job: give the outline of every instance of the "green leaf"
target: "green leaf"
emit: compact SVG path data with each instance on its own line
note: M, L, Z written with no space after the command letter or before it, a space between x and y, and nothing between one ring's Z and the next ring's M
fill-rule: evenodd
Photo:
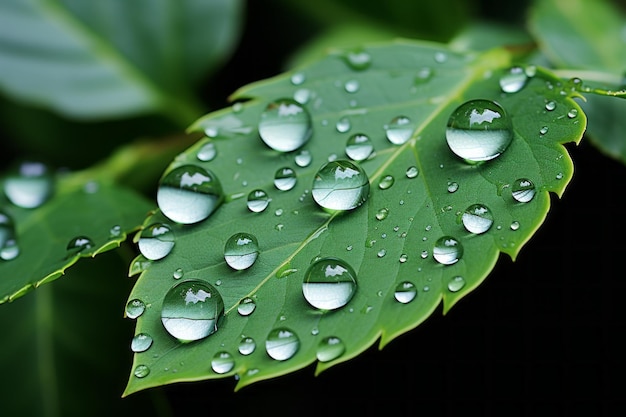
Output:
M171 226L175 244L168 255L145 268L130 295L129 302L143 302L146 310L137 319L136 334L147 333L155 340L150 350L136 355L125 395L162 384L238 375L237 388L294 371L317 361L318 346L330 337L339 338L346 350L333 360L318 362L316 373L360 354L379 339L380 348L424 321L443 303L444 313L486 279L502 251L514 259L542 223L550 207L550 192L562 195L574 171L563 143L580 141L587 119L569 92L554 88L559 79L541 68L518 93L502 93L499 78L509 70L511 55L502 48L479 53L457 53L440 44L405 41L363 46L354 66L347 52L337 51L318 61L285 74L244 87L233 95L233 100L246 101L201 118L189 129L210 135L179 156L165 172L164 178L180 166L189 165L210 170L220 180L225 195L223 203L207 220L187 225L177 224L158 212L145 220L145 226L161 223ZM446 125L457 106L474 99L497 101L503 109L501 122L510 117L513 134L512 143L499 157L481 164L468 164L452 153L446 142ZM160 320L165 294L180 281L196 279L212 285L223 301L225 314L216 332L201 340L183 344L169 334ZM322 210L311 196L317 170L330 160L346 160L346 142L356 132L370 137L375 153L357 164L367 173L370 186L367 201L351 211ZM271 102L296 96L301 99L312 120L312 137L301 149L284 153L268 148L259 137L258 128L263 112ZM321 312L304 299L302 285L312 261L328 257L340 258L356 272L357 291L345 307ZM244 232L256 236L260 250L258 260L246 270L234 271L225 263L224 248L231 235ZM284 361L271 359L264 344L272 331L285 327L300 339L296 355ZM461 222L461 214L472 204L485 204L493 215L493 226L483 234L469 233ZM459 261L446 266L433 259L433 246L443 236L452 236L465 249ZM386 137L386 128L398 115L410 118L410 137L403 144L392 144ZM274 187L275 172L285 166L297 173L297 183L292 190L280 191ZM512 198L517 179L526 178L536 185L534 198L525 204ZM260 188L272 199L266 209L257 213L247 208L247 195ZM211 369L212 358L227 351L235 365L223 374ZM416 298L405 304L396 300L394 292L406 281L417 289ZM244 355L237 350L244 336L256 341L255 353ZM215 147L218 157L205 163L196 156L208 144ZM249 316L238 313L238 304L249 296L257 306ZM307 151L313 160L308 166L297 165L301 151ZM191 290L192 301L200 302L199 292Z
M200 1L196 0L166 1L123 1L88 2L67 0L5 0L0 5L0 88L12 97L52 108L68 116L82 118L108 118L158 112L171 116L175 120L187 123L199 114L194 102L193 86L225 59L231 51L238 37L241 2L237 0Z
M15 259L0 262L0 272L3 278L0 282L0 304L14 300L45 283L55 280L64 274L66 270L82 257L94 257L98 254L118 247L127 238L127 233L137 230L145 216L154 207L146 199L134 192L111 182L91 181L82 177L86 173L82 173L60 175L56 182L54 196L37 208L22 208L4 201L1 210L14 223L15 235L19 254ZM77 237L84 237L91 240L90 246L79 252L69 252L67 248L70 241Z

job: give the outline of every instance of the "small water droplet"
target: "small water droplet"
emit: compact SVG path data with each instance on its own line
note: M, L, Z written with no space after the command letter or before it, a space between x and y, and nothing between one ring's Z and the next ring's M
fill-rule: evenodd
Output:
M351 123L350 121L347 117L343 117L337 121L336 126L336 130L340 133L345 133L349 131L351 127Z
M387 139L393 144L397 145L401 145L407 142L411 137L413 133L415 126L408 117L404 116L397 116L392 119L389 124L385 127Z
M401 263L405 263L408 259L408 255L406 254L401 254L399 258L399 262Z
M382 248L384 249L380 249L377 253L377 257L379 258L383 258L386 254L386 249Z
M358 81L353 79L348 81L347 81L344 86L345 91L349 93L355 93L359 90L360 86L360 85Z
M88 250L94 247L94 243L89 237L83 236L77 236L70 240L66 247L68 256L73 256Z
M249 297L245 297L239 302L237 310L240 315L243 316L248 316L253 313L256 308L256 304L253 299Z
M411 281L405 281L400 283L396 286L394 294L394 298L399 302L403 304L407 304L415 299L417 295L417 288Z
M386 208L382 208L377 211L376 216L375 214L376 219L381 221L388 217L389 210Z
M316 174L314 180L312 188L312 194L313 198L318 205L324 208L332 210L351 210L363 204L368 199L370 186L368 177L364 170L359 166L348 160L337 160L324 164Z
M553 111L556 107L556 103L553 101L548 101L545 106L545 109L549 111Z
M424 68L419 69L414 80L415 84L422 84L426 82L432 78L434 74L434 72L431 68L427 67L422 67Z
M428 256L428 251L426 250L422 250L421 254L420 252L420 256L422 259L426 259ZM426 238L422 239L425 240L426 240Z
M131 341L131 350L136 353L144 352L150 348L153 342L152 337L145 333L140 333L135 335Z
M575 118L578 114L578 110L576 109L570 109L567 114L568 118Z
M373 144L371 140L367 135L358 133L360 134L355 134L349 137L346 143L345 154L351 159L355 161L361 161L365 160L370 157L374 149Z
M304 74L299 72L292 74L290 81L291 80L292 85L299 85L303 84L306 78Z
M175 237L173 232L169 226L161 223L155 223L150 225L142 230L138 242L138 247L142 255L149 260L158 260L163 258L169 254L175 245Z
M174 270L173 274L173 278L177 280L182 278L184 276L184 272L182 268L178 268Z
M407 168L406 173L407 178L412 179L416 178L419 174L419 171L417 167L413 166Z
M44 163L32 161L24 161L19 164L10 170L7 176L4 180L4 193L11 203L19 207L29 209L39 207L52 197L54 190L54 176L49 167Z
M549 129L548 126L543 126L540 130L539 132L542 136L546 134L547 133Z
M462 256L463 252L463 248L460 242L456 239L450 236L443 236L437 240L433 249L433 257L438 262L445 265L450 265L456 263Z
M278 169L275 174L274 179L274 185L278 190L283 191L287 191L292 189L296 186L297 179L295 171L291 168L287 167L283 167Z
M139 378L143 378L149 375L150 371L149 367L145 365L138 365L134 370L133 374L134 372L135 377Z
M302 286L303 295L307 302L314 307L321 310L334 310L345 306L352 298L357 288L356 273L349 264L342 260L330 257L317 260L310 265L305 274Z
M460 276L456 276L451 278L448 282L447 287L450 292L457 292L461 290L465 285L465 283L466 283L464 278Z
M304 105L308 103L311 98L312 94L311 90L304 88L300 88L295 91L293 95L294 100L300 104Z
M493 224L493 216L489 208L482 204L473 204L466 208L462 216L462 222L467 231L471 233L480 234L487 232Z
M518 230L520 226L520 223L517 221L512 221L510 225L510 229L514 231Z
M524 88L529 78L525 71L525 69L519 66L515 66L508 69L506 73L500 78L500 85L503 92L508 93L514 93L518 92Z
M126 316L130 319L135 319L142 315L146 308L145 303L139 299L133 299L127 302L125 312Z
M322 339L319 343L317 347L316 355L317 359L321 362L328 362L338 358L345 352L345 345L341 339L337 337L333 336L329 336Z
M299 148L305 144L310 138L312 133L312 125L311 118L307 110L299 103L292 99L282 99L270 103L262 114L258 127L259 134L264 143L271 148L280 152L290 152Z
M267 193L264 190L258 189L250 192L247 197L247 206L250 211L257 213L264 211L268 206L270 202L270 199Z
M232 355L225 351L221 351L216 353L213 357L211 361L211 367L214 372L218 374L224 374L229 372L233 369L235 365L235 361Z
M345 61L352 70L358 71L362 71L368 69L371 65L372 60L371 56L367 52L360 50L346 52L344 56Z
M294 161L297 166L302 167L307 167L311 164L312 160L312 156L308 150L303 150L297 154L294 158Z
M384 190L388 189L392 187L395 181L394 177L390 175L386 175L382 177L381 178L378 183L378 187L382 190Z
M243 270L251 267L255 262L259 254L259 246L256 237L248 233L236 233L229 238L226 243L224 249L224 257L227 264L232 268L236 270Z
M0 259L7 261L15 259L20 253L19 247L17 243L17 239L15 225L11 217L6 213L0 211Z
M435 53L434 58L435 62L440 63L445 63L447 60L447 56L445 52L439 51Z
M115 225L111 227L109 231L109 238L112 239L118 238L122 236L122 229L120 225Z
M215 144L212 142L208 142L201 146L196 155L197 159L204 162L208 162L213 160L217 155L217 150Z
M256 343L254 339L250 337L242 337L242 338L239 344L238 349L239 353L245 356L252 354L256 349Z
M194 165L185 165L176 168L165 175L160 182L157 193L157 203L163 214L171 220L183 224L189 224L198 222L208 218L223 201L223 196L221 184L215 175L209 171Z
M273 359L281 361L289 359L295 355L299 349L300 345L300 341L297 335L291 330L287 328L275 328L268 335L265 344L267 354Z
M512 141L513 135L511 120L502 107L493 101L478 99L468 101L455 109L448 120L446 132L446 139L450 149L467 163L474 164L494 159L503 153Z
M453 193L457 191L459 187L459 184L456 182L448 182L447 185L447 190L449 193Z
M182 342L188 342L198 340L206 337L217 331L219 322L224 313L224 304L221 296L215 288L205 281L194 279L176 283L166 294L162 303L161 320L163 325L169 334Z
M513 184L512 189L512 197L517 201L522 203L526 203L531 201L535 197L536 189L534 183L530 180L525 178L521 178L516 180Z

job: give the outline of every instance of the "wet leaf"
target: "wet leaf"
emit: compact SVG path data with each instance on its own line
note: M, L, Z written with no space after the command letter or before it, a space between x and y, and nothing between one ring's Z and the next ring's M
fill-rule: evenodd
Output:
M237 388L297 370L318 361L316 373L354 357L378 341L381 348L401 334L418 326L442 305L444 313L486 279L502 252L514 259L545 219L550 205L550 192L561 196L573 174L572 162L563 144L580 141L587 121L572 92L558 89L559 79L544 69L529 67L521 83L518 70L511 71L512 57L504 48L478 53L459 53L435 43L399 41L333 53L294 71L244 87L233 95L234 106L202 117L189 130L204 132L208 136L177 157L163 174L161 186L167 188L157 197L161 210L144 221L145 230L167 225L175 238L167 256L146 264L129 298L131 316L137 318L136 333L150 334L155 342L146 352L136 353L125 395L147 388L177 382L237 376ZM242 239L237 252L247 261L245 269L232 269L223 252L230 237L239 233L254 235L259 253L248 245L253 239ZM453 114L453 138L463 143L467 137L499 141L500 146L457 148L458 156L447 143L446 129ZM295 172L296 184L275 183L275 178L291 178ZM499 80L505 75L509 81L504 93ZM459 132L470 125L479 130Z

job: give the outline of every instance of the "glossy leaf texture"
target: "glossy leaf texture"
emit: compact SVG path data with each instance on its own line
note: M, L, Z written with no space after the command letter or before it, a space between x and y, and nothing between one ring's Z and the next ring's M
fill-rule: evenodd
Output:
M5 0L0 5L0 89L14 98L49 107L67 116L83 118L107 118L150 113L164 113L189 124L189 117L197 117L193 104L193 86L228 56L239 36L241 2L237 0L123 1L88 2L69 0Z
M626 43L624 39L624 28L626 21L623 14L612 2L604 0L578 0L572 1L550 0L535 1L530 11L528 23L529 29L539 44L541 50L556 69L563 69L563 76L579 77L587 87L613 91L624 89L623 71L626 66ZM582 106L590 120L587 132L590 141L602 152L624 163L626 162L626 145L622 133L626 127L626 122L621 116L626 110L626 101L594 94L588 94Z
M358 355L378 340L380 347L422 323L442 305L444 313L484 281L502 252L514 258L544 220L550 207L550 192L561 196L574 172L564 143L580 141L587 122L571 91L547 71L529 66L518 84L500 83L502 77L510 81L511 55L503 48L477 53L459 53L439 44L401 40L334 52L321 59L274 78L243 87L232 96L233 106L201 117L189 130L205 132L205 138L177 157L163 174L158 199L161 210L145 220L145 230L167 226L171 232L167 254L132 271L141 273L128 300L127 317L136 318L136 335L149 335L153 341L149 349L136 353L125 395L159 385L237 375L236 389L317 363L316 373ZM463 138L511 141L495 151L469 145L476 152L493 159L470 163L453 152L447 142L446 129L454 113L453 136ZM191 207L205 201L212 194L215 211L205 220L190 217ZM464 115L486 129L459 133ZM291 142L299 137L304 143L292 150L283 142L273 143L277 136ZM464 213L477 222L465 227ZM223 201L217 196L217 178L223 193ZM208 316L200 314L203 307L211 308ZM240 245L231 247L231 236ZM311 123L308 138L307 113Z
M13 301L39 286L57 279L82 257L93 257L102 252L116 248L127 239L127 233L136 231L140 227L142 219L153 209L153 205L145 198L132 191L110 182L84 181L80 174L50 174L50 194L37 205L24 206L23 201L33 201L31 197L23 196L42 189L41 184L33 186L34 177L23 179L17 186L20 190L21 200L7 198L15 188L8 183L15 180L14 174L6 173L2 178L3 195L0 210L0 276L0 304ZM40 163L25 162L32 165Z

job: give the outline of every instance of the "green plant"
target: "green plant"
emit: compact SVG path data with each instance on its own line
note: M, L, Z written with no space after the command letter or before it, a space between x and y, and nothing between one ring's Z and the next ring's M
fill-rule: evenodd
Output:
M315 373L363 354L376 342L381 347L424 322L443 304L444 313L480 285L498 265L500 252L514 260L541 226L556 195L562 196L575 171L568 146L586 137L612 161L625 161L619 119L622 91L622 19L607 2L537 1L518 10L524 21L498 16L505 25L479 24L467 15L441 12L466 7L468 2L448 1L430 10L449 24L414 33L408 23L394 32L372 24L379 6L323 1L324 16L306 17L314 11L303 1L281 5L299 17L281 28L295 34L297 22L328 25L330 34L291 56L287 73L260 82L266 74L229 73L263 61L254 55L221 71L217 69L234 50L244 5L234 2L182 2L172 9L160 3L149 16L134 3L96 2L102 9L71 2L4 2L0 84L8 97L3 111L9 130L32 142L14 145L12 163L40 148L49 165L23 163L21 177L8 168L4 177L1 297L11 341L5 358L29 343L28 333L35 332L38 375L58 381L55 355L98 351L83 345L99 317L123 311L138 324L125 338L137 343L124 396L172 383L237 375L236 389L317 363ZM128 276L140 275L132 289L105 280L96 291L79 291L96 269L120 276L120 264L130 266ZM64 390L41 389L43 410L80 410L83 401L65 406ZM204 323L199 330L187 323L177 332L180 310L174 303L181 295L197 308L190 317ZM328 18L357 11L370 17L349 30ZM258 81L236 90L226 108L217 94L196 94L202 84L212 92L245 84L241 81ZM400 2L389 5L388 23L405 21L392 13L429 10ZM114 141L101 148L83 137L92 133ZM468 134L496 145L465 148ZM129 141L139 135L176 135L173 139ZM18 200L29 186L40 193L40 200ZM51 131L76 143L37 139ZM275 337L280 348L278 355L264 342ZM75 309L53 307L66 296ZM93 360L92 374L112 361ZM328 286L342 288L327 300ZM57 339L65 346L60 352L51 348ZM87 328L74 334L69 324ZM274 184L277 175L289 185ZM51 173L49 166L68 167ZM112 16L129 20L118 25ZM67 145L82 151L68 153Z

